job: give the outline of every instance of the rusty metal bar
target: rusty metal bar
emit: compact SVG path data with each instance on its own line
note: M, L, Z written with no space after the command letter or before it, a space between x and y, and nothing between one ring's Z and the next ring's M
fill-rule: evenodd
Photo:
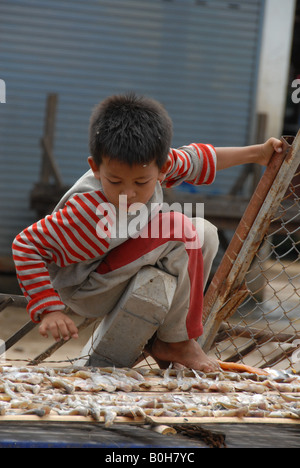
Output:
M1 312L5 309L10 305L14 302L13 301L12 298L8 297L9 298L4 298L4 300L0 302L0 312Z
M6 294L0 293L0 310L2 310L2 306L3 304L3 309L9 306L11 307L15 307L26 308L26 307L28 303L25 297L21 295L16 295Z
M269 227L272 218L276 213L300 162L300 130L296 137L282 137L283 145L283 154L275 154L263 175L229 246L204 298L204 311L203 315L204 327L204 332L201 338L201 344L206 353L210 349L221 324L226 318L222 310L227 301L231 300L239 290L248 269Z
M16 343L32 330L36 327L37 324L31 321L29 321L14 334L4 343L0 346L0 356L2 355Z
M271 339L266 336L261 335L259 339L253 338L253 342L245 348L230 356L223 361L227 362L237 362L244 358L250 354L254 351L255 351L264 344L277 341L279 343L283 341L272 339L271 337ZM286 343L290 343L296 339L298 335L294 335L289 338L289 339L284 342ZM270 367L270 365L265 364L265 367Z
M252 339L260 343L267 341L281 343L290 342L288 341L292 340L300 339L300 335L296 334L291 334L287 333L279 332L275 334L272 332L250 327L251 326L239 326L241 325L231 327L224 322L220 327L219 331L215 339L215 343L220 343L224 341L228 340L232 338L245 338Z
M271 367L278 364L286 359L289 359L295 351L295 346L291 346L289 349L283 350L281 354L276 356L275 356L265 363L265 366L266 368Z
M32 322L33 321L29 321L23 326L15 333L5 342L0 345L0 356L1 356L16 343L32 330L36 327L36 323ZM21 295L12 295L4 294L0 293L0 312L9 307L15 307L26 308L27 302L25 297Z

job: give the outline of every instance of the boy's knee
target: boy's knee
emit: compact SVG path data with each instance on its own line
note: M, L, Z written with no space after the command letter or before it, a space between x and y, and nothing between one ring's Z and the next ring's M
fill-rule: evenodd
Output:
M216 227L214 225L207 221L205 221L204 234L204 245L203 250L208 250L213 257L215 257L218 251L219 245L219 240L218 231Z
M197 230L193 224L191 219L184 214L180 212L174 211L175 212L163 213L163 217L162 222L164 226L164 221L169 221L170 225L170 238L180 238L186 241L191 241L197 237Z
M202 218L192 218L192 222L196 229L199 237L201 241L203 256L209 256L213 258L215 257L218 251L219 245L219 239L218 232L217 228L213 224L206 220Z

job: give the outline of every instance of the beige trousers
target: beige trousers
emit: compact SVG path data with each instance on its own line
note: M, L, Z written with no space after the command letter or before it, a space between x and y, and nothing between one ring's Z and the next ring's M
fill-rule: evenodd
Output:
M157 329L157 336L162 340L168 342L175 342L198 337L202 335L202 308L203 290L208 280L213 261L217 253L219 244L217 231L216 227L207 221L199 218L190 219L186 217L188 229L196 231L203 247L195 249L187 248L188 243L185 235L180 238L174 234L166 240L130 239L109 252L106 258L100 265L97 271L91 273L87 279L71 297L64 296L64 291L59 291L63 301L81 316L102 318L112 311L126 290L131 280L144 266L151 265L176 277L177 281L177 287L171 308L164 321ZM163 213L162 216L171 216L175 222L185 216L180 213Z

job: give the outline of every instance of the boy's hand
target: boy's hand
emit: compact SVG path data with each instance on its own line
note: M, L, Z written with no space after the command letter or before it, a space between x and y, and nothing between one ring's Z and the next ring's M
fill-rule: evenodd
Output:
M62 338L65 340L72 338L78 338L78 330L72 319L62 312L57 312L52 312L44 315L43 314L41 318L42 322L39 328L39 333L43 336L47 338L48 336L49 331L57 342Z
M265 142L265 143L261 145L261 154L258 161L257 162L261 165L267 166L270 161L272 156L275 153L273 152L282 153L282 150L283 142L275 138L270 138L270 139Z

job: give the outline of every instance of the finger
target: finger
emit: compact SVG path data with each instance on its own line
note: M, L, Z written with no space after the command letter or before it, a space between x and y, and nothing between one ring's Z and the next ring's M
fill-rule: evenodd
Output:
M67 326L70 334L72 338L78 338L78 330L76 326L72 320L68 320L67 322Z
M60 330L59 326L57 322L56 322L49 324L48 328L51 333L53 337L56 342L60 341L61 337L60 334Z
M70 334L69 329L66 322L64 320L60 320L57 324L58 329L62 338L66 341L66 340L70 339Z
M39 326L39 331L40 335L46 338L48 338L48 334L46 330L45 324L44 323Z
M283 144L280 140L274 139L273 142L273 147L275 151L279 153L282 152L283 148Z

